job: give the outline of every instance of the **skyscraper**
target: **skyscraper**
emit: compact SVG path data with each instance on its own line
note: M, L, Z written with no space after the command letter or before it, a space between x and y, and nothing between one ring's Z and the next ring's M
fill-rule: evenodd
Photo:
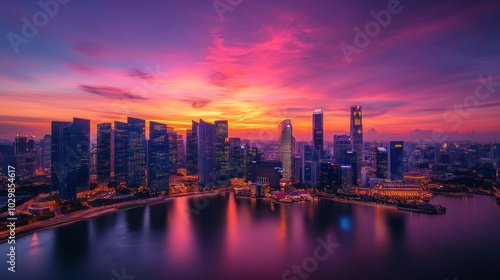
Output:
M361 168L363 160L363 138L362 115L362 106L358 105L354 105L356 106L351 106L350 125L350 133L352 144L352 149L357 152L357 165L356 170L353 170L353 172L356 172L356 178L358 178L356 183L359 184L361 176Z
M185 168L186 166L185 146L184 143L183 138L181 134L177 134L176 146L177 150L177 168Z
M313 187L318 187L320 182L320 168L319 151L313 146L306 145L303 150L302 157L302 174L301 179L302 177L302 183L307 184Z
M334 162L338 164L344 164L344 160L345 152L349 150L352 150L352 144L350 136L346 135L334 135Z
M229 179L229 145L226 149L226 144L228 145L230 144L225 142L228 137L228 120L219 120L214 122L215 126L216 134L216 173L217 179Z
M192 121L192 126L191 130L187 130L186 139L186 153L187 169L187 173L188 175L192 175L197 174L198 170L198 136L197 138L198 123L194 121Z
M404 181L404 141L391 141L389 146L388 161L388 178L395 180L399 180Z
M150 190L155 191L166 191L168 194L169 186L169 137L167 133L167 125L151 121L149 126L150 134L150 139L148 142L148 185Z
M169 165L170 175L176 175L178 166L177 165L178 156L177 155L177 133L174 129L173 127L167 127L167 131L169 143Z
M356 150L347 150L349 151L345 151L344 158L344 165L352 166L351 167L352 172L351 177L351 184L352 186L356 185L359 179L357 173L356 173L358 161L357 152Z
M50 134L46 134L43 139L40 140L40 144L42 149L41 154L42 152L42 161L41 166L44 173L45 174L50 174L51 156L51 136Z
M313 133L312 137L314 146L318 152L320 161L322 161L324 157L324 152L323 148L324 142L323 118L323 113L321 109L316 109L313 113L312 121Z
M114 180L119 183L126 182L127 180L127 165L128 149L127 147L128 123L118 122L115 121L114 126L113 149L114 149L113 162L113 168Z
M198 126L197 134L198 138L198 179L200 186L205 187L212 187L216 185L216 169L215 171L216 163L216 134L215 125L206 122L200 119Z
M73 123L69 122L63 122L53 121L51 131L52 132L51 139L51 189L58 191L59 197L63 200L76 199L77 189L88 189L89 181L90 138L90 120L74 118Z
M76 179L77 189L88 189L89 185L90 167L90 120L77 118L73 118L73 122L69 130L74 134L75 142L74 150L77 152L78 156L76 162ZM73 138L70 139L73 141Z
M376 174L377 178L383 178L383 179L387 178L388 168L388 156L387 149L383 147L377 147L376 152Z
M341 169L340 165L332 163L321 163L320 171L321 183L321 188L326 191L330 191L334 193L338 192L337 191L337 188L341 187L342 183L341 181L342 177Z
M17 135L13 144L14 150L14 155L16 171L17 176L22 177L30 177L34 175L36 171L37 167L37 150L36 152L33 136L29 138L26 136L21 136Z
M97 182L109 182L111 178L111 153L112 127L111 123L103 123L97 125L97 147L96 162Z
M54 191L58 190L64 177L65 167L63 163L62 151L63 147L62 140L63 127L70 126L71 122L52 121L51 126L51 190Z
M128 117L127 121L128 125L127 132L127 187L136 188L142 186L146 186L146 163L145 130L145 120L129 117Z
M279 124L278 129L279 140L278 155L278 159L282 162L283 174L283 178L292 179L292 173L293 167L292 165L294 153L294 146L293 131L291 122L288 118Z

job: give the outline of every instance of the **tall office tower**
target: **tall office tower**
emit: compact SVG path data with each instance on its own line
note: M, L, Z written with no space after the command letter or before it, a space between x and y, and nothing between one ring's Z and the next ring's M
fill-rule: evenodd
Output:
M294 147L295 155L297 156L301 156L303 153L304 147L308 145L309 145L309 143L304 141L296 141Z
M35 174L37 167L37 156L33 136L29 139L25 136L21 136L17 135L13 144L14 152L14 156L16 171L16 176L20 177L31 176Z
M114 174L114 180L119 183L126 182L128 169L127 170L128 144L128 123L119 122L115 121L114 125L113 149L113 164L112 174Z
M73 118L73 122L70 128L71 134L72 132L76 141L75 150L78 155L76 162L76 179L77 189L88 189L89 185L90 155L90 120L77 118Z
M13 144L14 148L14 153L17 154L23 154L27 152L28 152L28 138L26 137L17 135L15 139Z
M176 149L177 147L177 167L180 168L185 168L186 166L186 162L185 147L182 135L181 134L177 134Z
M320 165L319 152L315 146L310 146L308 145L304 147L302 158L302 183L307 184L313 187L318 187L320 182Z
M383 147L378 147L376 150L376 174L377 178L383 178L383 179L387 178L388 166L388 156L387 149Z
M187 170L187 174L189 175L193 175L197 174L198 170L198 136L197 138L198 123L194 121L192 121L192 129L187 131L186 142L186 152Z
M102 123L97 125L97 134L96 161L96 165L97 181L101 183L104 182L109 182L111 178L111 153L112 127L111 123Z
M90 154L90 158L89 163L90 174L97 174L97 145L95 144L93 144L91 148Z
M320 160L321 162L324 158L324 152L323 148L324 142L323 118L323 113L321 109L317 109L313 111L312 121L313 133L312 137L314 146L318 152L319 154Z
M229 166L230 172L229 170L230 178L242 178L244 173L243 170L243 155L241 145L241 139L239 138L230 138L229 141L229 157L230 161Z
M338 164L344 164L344 156L346 151L351 150L352 150L352 144L350 136L346 135L334 135L334 162Z
M127 175L126 177L127 187L136 188L142 186L146 186L146 153L145 130L145 120L129 117L127 119L128 126L127 131Z
M356 174L357 182L355 182L359 185L361 176L361 169L363 161L363 138L362 115L362 106L358 105L354 105L356 106L351 106L350 130L350 134L352 142L352 149L357 151L357 166L355 170L353 170Z
M257 147L251 147L248 143L241 148L243 148L244 156L244 170L245 180L247 181L252 180L253 176L254 177L252 165L261 159L261 155L259 152Z
M355 172L357 169L358 159L357 155L357 151L353 150L347 150L349 151L345 151L344 160L344 165L348 165L351 166L352 174L352 184L353 186L357 184L359 178L357 177L357 173Z
M321 183L320 184L322 190L329 191L336 193L338 187L339 189L342 185L342 181L341 183L342 176L341 169L340 165L332 163L321 163L320 172Z
M51 124L51 191L56 191L58 190L63 178L63 174L65 171L65 167L63 166L61 150L63 149L62 138L62 128L71 125L71 122L52 121Z
M228 139L228 120L219 120L215 121L216 139L216 175L218 180L222 180L229 179L229 150L226 151L226 139Z
M293 165L292 176L296 181L301 182L303 181L302 170L302 155L304 151L304 147L302 147L302 153L301 151L300 155L295 155L293 159Z
M169 142L169 165L170 175L176 175L178 166L177 165L177 134L173 127L167 127L167 131Z
M391 141L389 146L388 155L388 178L393 180L397 180L404 181L404 141Z
M40 145L42 149L41 154L42 152L42 157L41 161L42 161L41 165L42 171L46 174L50 174L51 156L51 136L50 134L46 134L43 139L40 140Z
M74 118L73 123L69 122L63 122L53 121L51 131L51 189L58 191L59 197L63 200L76 199L77 189L87 189L89 184L89 170L90 148L90 120Z
M291 122L288 118L279 124L278 129L279 141L278 146L279 144L278 151L278 159L282 162L283 174L283 178L292 179L293 164L294 148L294 142L292 126Z
M205 187L212 187L216 185L216 174L215 170L216 164L216 134L215 125L206 122L200 119L198 126L197 137L198 135L198 179L200 186Z
M167 125L151 121L149 126L150 134L150 139L148 142L148 185L150 190L159 192L160 191L166 191L168 194L169 186L169 178L170 174L169 169L169 136L167 132Z

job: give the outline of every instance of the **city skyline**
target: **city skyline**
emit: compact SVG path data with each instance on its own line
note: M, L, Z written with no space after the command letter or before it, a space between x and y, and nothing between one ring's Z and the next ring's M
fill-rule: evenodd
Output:
M0 95L8 105L0 116L0 139L11 139L18 133L33 133L41 137L50 130L49 121L80 115L92 120L91 126L122 118L126 115L166 123L183 132L191 126L190 120L202 118L211 122L223 118L233 124L232 137L257 138L262 128L273 132L268 139L277 139L274 127L283 119L293 120L297 140L310 139L310 111L320 107L324 112L325 139L349 131L349 120L344 117L345 108L354 104L362 104L365 115L364 127L366 140L389 139L415 140L429 138L434 130L443 129L451 140L471 140L492 141L500 138L500 131L490 125L490 119L499 117L500 98L497 94L499 75L494 61L498 61L499 40L492 36L499 25L490 24L495 15L489 0L476 3L449 1L436 5L423 2L399 2L399 13L393 14L389 23L361 51L350 56L348 63L340 46L343 42L352 45L356 34L354 28L362 28L375 18L372 14L387 9L387 0L376 3L366 1L361 9L339 1L315 1L311 3L268 3L264 1L243 2L225 13L222 20L210 1L200 4L189 1L175 4L175 9L160 1L145 3L120 3L121 9L102 9L92 22L83 21L82 15L98 11L96 2L88 1L84 4L73 2L60 6L58 12L26 43L20 43L17 54L7 36L0 43L3 67L0 71ZM23 16L29 20L42 9L37 3L24 3L0 13L2 33L22 34ZM483 98L477 103L470 99L480 85ZM430 11L441 16L422 16L423 11ZM162 33L152 31L163 25ZM127 30L127 36L121 36L121 30ZM132 25L129 20L130 15L136 20ZM72 26L71 33L62 26ZM439 55L444 47L447 55Z

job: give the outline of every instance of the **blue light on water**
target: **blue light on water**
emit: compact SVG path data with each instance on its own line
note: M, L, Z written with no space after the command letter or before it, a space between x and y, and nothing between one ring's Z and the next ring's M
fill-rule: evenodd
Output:
M341 216L340 219L340 228L344 230L350 230L352 227L352 221L350 217L348 216Z

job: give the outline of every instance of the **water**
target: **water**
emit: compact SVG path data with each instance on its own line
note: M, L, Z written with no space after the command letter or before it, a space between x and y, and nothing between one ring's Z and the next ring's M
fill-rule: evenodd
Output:
M177 198L166 203L128 210L61 227L46 230L17 238L17 265L15 274L7 271L7 243L0 244L2 265L0 279L125 279L120 274L135 276L135 280L154 279L294 279L359 279L500 279L500 208L492 197L483 196L463 197L436 196L430 201L447 207L446 215L429 215L397 211L392 208L342 203L324 200L290 204L277 204L269 200L213 196L205 199L189 197ZM323 249L318 249L322 260L313 260L319 239L340 244L329 254ZM301 267L301 274L293 275L293 265L301 265L305 259L307 272ZM113 271L120 277L115 278Z

